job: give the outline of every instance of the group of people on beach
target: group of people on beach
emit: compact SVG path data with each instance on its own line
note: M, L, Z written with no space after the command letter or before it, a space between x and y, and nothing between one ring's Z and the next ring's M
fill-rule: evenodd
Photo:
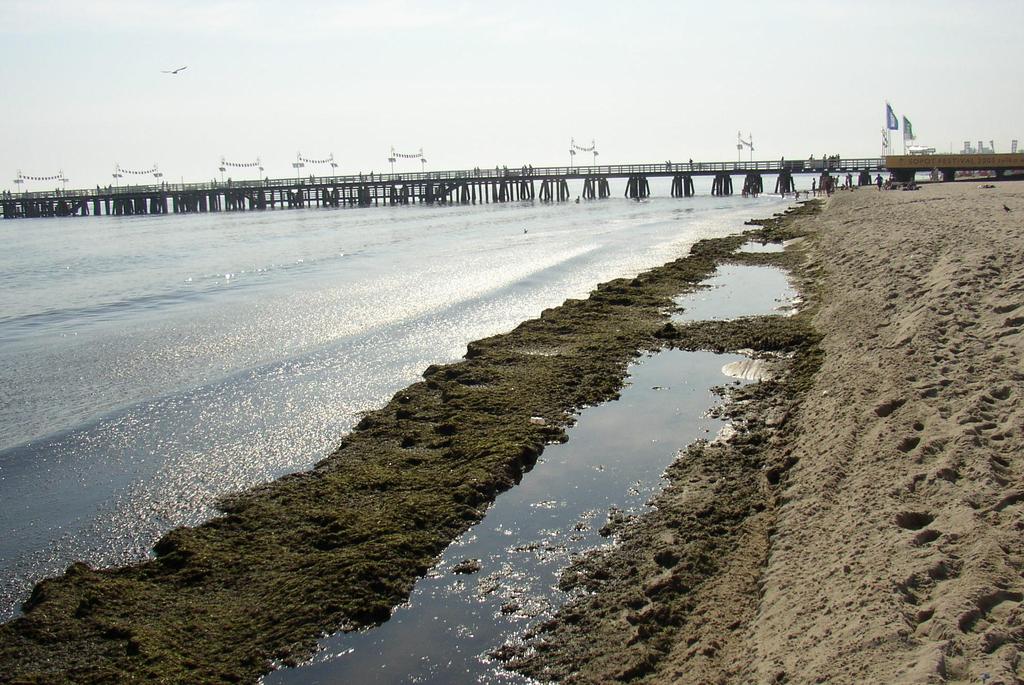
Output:
M811 192L812 196L817 197L819 193L831 196L837 189L844 190L853 191L855 186L852 173L847 173L840 184L840 177L829 174L822 174L818 180L812 179ZM877 174L874 180L874 182L880 192L883 188L883 179L881 174Z
M847 173L840 183L840 177L829 174L823 174L816 180L812 178L812 185L811 192L813 196L817 197L820 193L830 197L837 189L852 190L854 189L852 173Z

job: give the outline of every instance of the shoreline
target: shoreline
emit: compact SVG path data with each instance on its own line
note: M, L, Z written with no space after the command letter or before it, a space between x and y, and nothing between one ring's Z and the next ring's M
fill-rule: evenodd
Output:
M935 184L914 192L843 191L832 197L821 215L796 223L808 232L797 269L806 314L819 341L794 358L775 386L763 383L739 390L725 410L741 425L725 443L691 445L669 469L670 485L655 499L653 512L623 527L617 546L583 560L562 580L587 592L534 632L527 643L497 650L510 667L535 677L569 683L977 683L1007 685L1024 681L1024 489L1021 337L1024 332L1024 241L1017 212L1024 211L1024 189L1005 182L995 185Z
M764 264L785 269L804 301L793 316L768 315L729 320L698 321L681 325L669 347L734 352L744 346L771 371L770 378L737 388L724 388L726 402L716 411L730 420L730 430L718 437L684 446L665 472L666 486L651 500L649 512L614 525L615 545L584 556L564 572L559 586L578 595L550 620L529 630L523 642L504 645L493 653L509 668L541 682L594 683L617 682L748 682L726 666L741 659L731 634L754 619L761 577L789 469L796 463L784 446L793 438L790 418L804 400L821 362L820 338L811 324L818 305L816 276L804 266L803 244L812 234L818 211L747 222L786 239L790 246L783 253L749 253L724 263ZM802 331L801 345L778 348L769 335L749 345L737 345L737 332L745 328L769 332L779 322Z
M678 344L680 333L666 320L674 298L707 277L721 260L767 263L772 256L731 254L749 235L699 241L689 255L631 278L600 284L586 300L569 300L506 333L470 343L464 361L426 369L423 380L399 392L384 408L367 414L334 452L311 471L290 476L224 500L221 516L200 526L173 530L156 544L154 560L124 568L97 570L76 563L63 575L37 584L22 616L0 627L0 662L14 679L69 679L91 682L122 676L182 681L254 680L277 663L292 664L308 656L322 633L384 622L451 539L480 519L496 494L516 484L549 442L561 442L577 408L616 398L630 360L641 352ZM791 346L801 343L803 331L791 321L764 330L732 326L730 347ZM530 422L532 416L546 417L545 426ZM750 232L770 237L773 229Z

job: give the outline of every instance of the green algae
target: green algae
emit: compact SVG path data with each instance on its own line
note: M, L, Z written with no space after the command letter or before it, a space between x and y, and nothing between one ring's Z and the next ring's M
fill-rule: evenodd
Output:
M753 326L745 322L716 328L674 327L667 323L674 297L697 286L722 262L755 258L733 253L752 233L696 243L690 255L629 279L618 279L598 286L586 300L569 300L508 332L470 343L463 362L428 367L421 381L399 391L383 408L366 414L336 450L308 472L291 475L221 501L221 515L198 527L173 529L155 545L155 559L129 567L98 570L76 563L61 577L42 581L34 589L20 617L0 627L0 670L13 682L120 682L131 679L170 682L252 682L279 663L292 664L309 656L321 634L384 622L451 540L479 520L498 493L517 484L549 443L564 441L576 410L617 397L630 361L642 352L667 347L790 349L801 345L801 328L795 322ZM777 240L795 236L789 221L769 219L754 232L758 238Z

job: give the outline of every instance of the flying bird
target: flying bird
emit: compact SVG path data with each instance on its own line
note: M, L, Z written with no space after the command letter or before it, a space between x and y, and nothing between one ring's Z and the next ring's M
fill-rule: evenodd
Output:
M174 70L161 70L161 73L170 74L175 75L184 70L188 68L187 65L178 68Z

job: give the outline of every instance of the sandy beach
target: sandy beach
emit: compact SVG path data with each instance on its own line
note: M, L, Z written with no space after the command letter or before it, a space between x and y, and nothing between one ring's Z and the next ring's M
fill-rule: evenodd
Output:
M531 650L507 656L532 675L569 682L728 683L1020 683L1024 678L1020 652L1024 641L1021 446L1022 330L1024 323L1024 186L980 181L926 186L915 192L860 190L834 195L820 215L795 222L808 238L792 248L813 329L822 337L812 353L820 367L811 375L799 371L800 357L778 367L780 379L739 395L728 408L739 430L727 443L690 447L668 471L673 483L655 502L655 511L623 529L618 547L570 572L568 581L592 591L537 632Z
M822 331L825 360L804 408L795 416L793 455L798 461L784 494L764 580L764 598L749 635L757 680L804 682L1020 682L1024 669L1018 654L1024 642L1022 512L1022 327L1024 320L1024 188L1010 182L985 189L975 182L928 186L917 192L861 193L835 197L809 250L810 266L822 270L823 303L814 324Z

